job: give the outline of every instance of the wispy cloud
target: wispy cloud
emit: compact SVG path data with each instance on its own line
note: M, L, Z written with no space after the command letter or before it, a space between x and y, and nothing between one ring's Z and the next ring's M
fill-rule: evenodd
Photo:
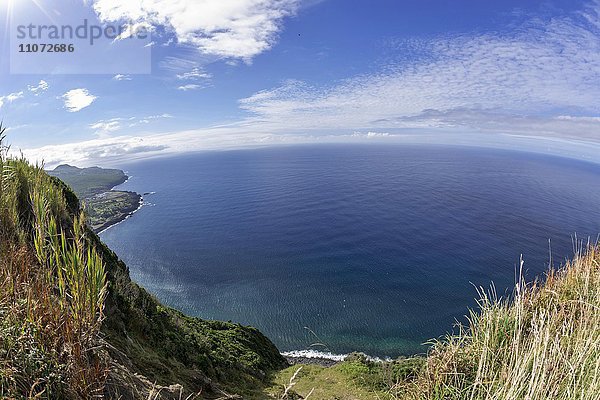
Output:
M159 119L170 118L174 118L174 116L170 114L166 113L162 113L164 114L154 115L153 115L145 117L147 119Z
M208 73L201 69L197 67L193 67L190 71L181 73L176 75L177 79L182 80L193 80L210 79L212 76Z
M184 85L178 86L178 90L185 91L197 90L201 88L202 88L202 86L197 84L188 84Z
M96 155L102 160L118 160L122 153L120 148L154 150L135 153L137 158L173 152L296 143L363 141L412 141L465 144L480 143L500 146L499 141L525 147L550 149L560 155L571 145L576 156L586 155L600 162L600 7L600 1L594 1L579 12L546 20L534 19L501 32L469 34L407 41L402 49L418 56L406 58L377 72L353 77L325 86L294 80L285 81L280 86L259 92L240 101L240 107L247 112L247 117L221 127L141 137L117 136L63 146L52 146L31 150L25 154L52 160L87 162ZM205 73L196 62L172 57L161 66L171 73L172 80L182 87L202 84L202 76L197 83L191 76ZM127 123L147 124L151 117L143 117ZM127 126L123 120L119 126L123 129ZM475 134L485 138L475 140Z
M358 143L373 142L393 144L437 143L446 144L505 148L546 153L585 159L600 163L600 144L589 142L526 136L511 136L511 140L505 141L503 135L476 135L427 133L417 134L398 134L382 131L358 131L342 134L283 134L264 133L242 130L232 126L141 136L129 136L125 135L100 138L77 143L46 146L34 149L27 149L22 152L29 160L44 161L49 168L64 162L79 166L94 165L116 165L138 159L195 151L253 148L278 145L325 143Z
M118 74L112 77L114 78L111 79L118 81L127 81L132 80L131 76L130 75Z
M67 92L60 97L64 100L64 105L65 109L69 112L77 112L91 105L97 98L97 97L89 93L87 89L84 88L74 89Z
M182 72L175 75L177 80L181 81L185 81L190 82L178 86L177 89L183 91L187 91L196 90L207 87L210 83L210 80L213 76L199 67L195 67L187 71Z
M156 121L162 119L173 118L172 115L166 113L164 114L152 115L141 117L120 117L103 120L100 120L89 125L89 126L99 138L108 138L112 134L126 128L133 128L140 125L150 124L152 121Z
M166 149L165 145L156 142L148 143L145 139L137 137L118 137L116 138L101 138L78 143L45 146L37 149L26 150L23 152L28 159L44 162L47 167L52 167L63 162L75 165L82 166L121 160L123 158L130 160L134 159L138 157L151 155L159 153Z
M16 100L19 99L23 98L25 92L21 91L20 92L16 92L8 94L4 96L0 96L0 108L2 108L5 103L11 103Z
M40 80L40 82L35 86L30 85L28 86L28 90L33 93L36 96L40 95L41 93L46 91L49 87L49 85L46 81L42 80Z
M90 124L90 128L95 131L96 135L100 137L105 137L112 133L117 131L122 128L122 124L123 118L115 118L108 120L103 120Z
M171 29L180 43L192 45L203 53L226 58L238 58L248 61L257 55L269 49L275 43L282 19L294 13L298 5L299 0L231 0L224 2L189 0L182 0L175 3L167 0L129 0L125 2L118 0L93 0L93 7L102 21L110 21L129 20L136 24L160 25Z
M194 90L207 87L211 84L212 74L208 73L201 65L207 61L205 57L199 56L195 53L175 57L171 56L167 57L160 63L160 67L169 74L167 81L172 82L174 81L177 89L185 91L190 90Z
M415 62L397 64L375 74L354 77L330 86L313 86L305 82L290 80L273 89L262 91L240 101L240 106L250 114L247 122L271 131L374 128L425 128L466 129L480 131L500 131L513 128L532 133L526 122L543 120L548 129L554 124L554 130L561 130L568 124L556 117L569 109L569 114L596 117L600 114L600 2L593 2L582 12L545 21L532 20L509 32L456 36L412 43L413 50L426 55ZM591 124L594 130L580 133L600 139L600 126Z
M242 132L235 128L207 128L209 129L185 131L173 133L142 136L121 135L117 136L103 136L96 139L75 143L43 146L39 148L23 150L23 154L30 160L43 161L49 167L62 163L67 163L80 166L96 164L106 165L111 163L128 162L138 158L146 158L152 156L203 150L232 149L278 144L307 143L318 141L328 141L324 138L297 136L270 135L258 133L254 134Z
M123 32L114 39L113 43L117 41L124 40L133 37L136 33L147 32L151 32L153 28L151 24L145 21L137 22L125 25Z
M27 85L27 90L23 90L16 92L11 93L6 95L0 96L0 108L2 108L5 104L12 103L17 100L24 99L28 95L32 94L35 96L39 96L49 88L49 84L44 80L40 80L37 85Z

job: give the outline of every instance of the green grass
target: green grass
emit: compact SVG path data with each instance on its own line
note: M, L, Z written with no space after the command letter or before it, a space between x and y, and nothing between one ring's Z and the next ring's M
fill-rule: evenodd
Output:
M131 281L127 267L90 229L81 213L79 201L70 188L61 181L47 175L41 166L33 166L23 159L8 158L0 139L0 398L84 399L103 394L136 394L137 388L113 387L115 363L122 365L130 376L137 373L146 376L150 382L162 385L182 384L184 388L184 396L201 391L205 397L217 397L224 392L243 393L255 392L264 386L270 373L284 366L285 362L274 345L256 329L237 324L196 319L164 306L142 288Z
M138 208L142 197L138 193L123 191L111 191L89 198L85 202L85 208L88 216L89 222L93 230L97 232L123 219Z
M295 376L293 390L314 400L369 398L386 399L453 400L473 399L480 400L598 400L600 395L600 247L590 246L559 270L549 272L543 283L518 284L512 297L504 299L497 298L492 291L480 290L479 310L470 311L469 325L460 327L457 334L435 343L420 368L418 359L408 364L375 364L357 360L343 363L331 368L306 366ZM280 388L287 384L298 367L292 367L276 375L276 382ZM275 388L270 391L277 398L282 398Z
M373 372L364 369L361 365L349 364L343 364L328 368L315 365L294 366L285 370L278 374L273 387L268 391L276 398L281 398L286 387L292 386L286 398L294 398L296 394L306 398L310 393L310 398L315 399L337 399L341 400L360 399L371 399L386 398L384 392L367 387L356 380L356 374L364 374L369 375ZM292 380L291 377L296 373L296 377Z
M201 392L205 398L226 398L224 392L242 394L247 399L308 397L312 399L535 400L598 400L600 391L600 247L589 246L561 269L549 272L543 281L530 284L519 283L512 297L500 300L493 294L480 289L479 310L471 311L468 325L460 327L455 334L433 344L427 357L378 364L356 356L331 368L309 366L289 368L273 344L256 329L236 324L192 318L164 306L130 279L127 267L87 226L77 198L67 185L24 160L7 157L0 126L0 398L82 399L111 394L114 366L117 361L132 378L136 372L161 385L182 384L185 395ZM135 396L135 388L126 386L122 389Z
M310 395L310 399L337 399L342 400L365 399L394 399L393 387L400 381L405 382L415 378L423 368L425 363L425 358L409 358L386 362L378 362L370 361L359 355L350 355L345 361L331 367L326 367L315 365L292 366L276 374L273 385L266 391L273 397L290 399L297 395L304 397ZM282 396L286 388L290 388L286 396Z
M512 299L497 299L493 292L489 294L481 290L480 311L470 313L470 324L457 335L436 344L430 353L425 372L414 383L397 385L401 398L432 399L576 399L585 400L598 399L600 392L600 249L591 246L559 270L550 272L543 283L519 284Z
M103 264L93 245L89 242L83 217L69 214L61 188L38 166L32 166L22 159L11 159L6 156L7 148L2 145L3 132L0 126L0 398L43 398L52 399L71 398L82 399L102 392L106 375L106 365L100 352L96 351L106 295L106 277Z

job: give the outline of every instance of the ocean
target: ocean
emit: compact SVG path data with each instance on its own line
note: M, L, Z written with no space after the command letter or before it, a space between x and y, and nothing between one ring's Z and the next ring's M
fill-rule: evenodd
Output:
M595 241L600 231L600 165L530 153L476 148L424 145L364 145L300 146L190 154L120 165L132 178L118 188L146 193L144 206L130 218L102 233L101 237L129 266L132 278L169 306L202 318L234 321L259 328L283 351L310 350L342 354L358 350L377 357L393 357L427 352L426 342L451 332L457 322L464 322L468 309L476 306L476 287L490 288L492 282L500 296L511 293L522 254L526 279L542 278L550 263L557 266L573 253L575 238Z

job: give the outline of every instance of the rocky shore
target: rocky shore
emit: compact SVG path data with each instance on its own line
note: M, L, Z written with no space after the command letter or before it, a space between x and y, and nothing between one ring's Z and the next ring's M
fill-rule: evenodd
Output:
M99 233L108 229L113 226L118 224L128 218L141 208L143 204L143 196L135 192L125 191L111 191L104 194L109 197L116 195L126 198L125 204L113 210L113 212L100 221L92 221L92 227L95 233Z

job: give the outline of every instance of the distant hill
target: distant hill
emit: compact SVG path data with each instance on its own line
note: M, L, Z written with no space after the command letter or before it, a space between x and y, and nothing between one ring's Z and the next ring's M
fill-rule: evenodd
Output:
M141 205L142 197L136 192L111 190L124 182L129 178L123 171L118 169L106 169L98 167L80 168L63 163L51 171L46 171L50 175L56 177L68 185L83 202L86 210L90 225L95 232L99 232L123 220L133 213Z
M128 179L127 175L121 170L117 169L107 169L96 167L84 168L80 168L66 164L57 166L54 170L47 171L49 175L57 177L69 185L74 192L82 199L88 198L105 192L110 190L114 187L123 183Z

